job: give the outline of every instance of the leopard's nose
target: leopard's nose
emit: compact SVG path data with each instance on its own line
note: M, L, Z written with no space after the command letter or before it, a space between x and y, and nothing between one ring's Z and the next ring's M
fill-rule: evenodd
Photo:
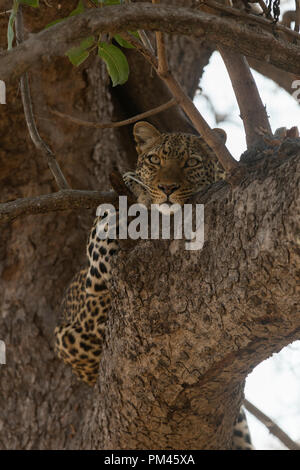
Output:
M178 184L164 184L162 185L158 185L158 188L164 192L167 196L169 196L180 187L179 186Z

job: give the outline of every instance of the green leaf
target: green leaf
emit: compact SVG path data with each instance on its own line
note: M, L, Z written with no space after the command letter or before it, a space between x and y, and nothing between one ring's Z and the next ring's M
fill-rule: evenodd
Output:
M12 48L13 41L14 37L14 24L16 16L18 10L18 6L19 4L18 0L14 0L11 13L10 14L8 24L7 34L8 46L8 50L11 50Z
M18 0L18 3L27 5L37 8L35 7L39 7L39 0Z
M79 47L83 48L81 49L83 50L87 49L92 46L95 42L95 40L94 36L90 36L82 40Z
M73 48L66 53L66 54L73 65L78 66L84 62L88 57L89 56L89 52L87 51L83 51L79 48L75 49L76 48Z
M86 50L93 45L95 41L95 39L93 35L82 40L79 46L74 47L67 51L66 54L73 65L78 66L84 62L87 58L89 55L89 51Z
M100 42L98 46L98 55L105 61L109 75L112 81L113 86L124 84L128 80L129 72L129 66L126 57L122 51L117 47L111 44L108 44L104 42Z
M112 37L117 41L120 46L126 48L133 49L136 47L134 46L124 39L118 34ZM139 39L139 35L137 31L133 32L128 32L132 35L138 39Z
M135 48L134 46L129 43L129 42L124 39L118 34L117 34L114 36L113 37L120 46L126 48L132 49Z

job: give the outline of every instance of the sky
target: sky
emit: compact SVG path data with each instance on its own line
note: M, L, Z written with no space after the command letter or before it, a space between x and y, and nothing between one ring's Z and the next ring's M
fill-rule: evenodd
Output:
M278 424L291 438L300 443L300 340L283 349L280 353L274 355L256 367L248 377L246 383L245 394L246 398ZM227 132L227 146L235 158L239 159L242 152L246 150L244 131L230 81L220 55L216 51L205 71L200 86L202 91L195 97L195 103L198 108L211 127L220 127ZM272 81L253 71L252 71L261 95L262 100L267 110L273 132L278 128L297 126L300 130L300 104L290 95L279 87ZM264 450L287 449L255 418L247 412L247 417L253 444L257 450ZM211 109L212 105L219 116L223 114L226 119L222 122L216 123L214 116ZM285 10L289 5L285 3Z

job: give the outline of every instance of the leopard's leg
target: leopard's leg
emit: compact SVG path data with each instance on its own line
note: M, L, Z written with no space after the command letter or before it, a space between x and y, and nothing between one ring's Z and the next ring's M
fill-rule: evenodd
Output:
M71 365L75 374L82 380L90 385L94 385L98 374L99 360L99 356L101 352L102 342L97 335L90 333L86 333L78 322L58 326L55 330L56 342L56 351L59 357L67 364Z
M111 238L101 239L98 235L99 226L102 222L103 217L97 217L94 222L92 229L91 229L87 245L87 256L89 265L86 278L86 293L96 296L100 295L101 293L105 293L109 294L108 287L108 283L111 277L111 258L117 253L119 246L117 239ZM117 210L112 222L115 226L116 232L118 228L118 213Z
M115 255L118 249L117 240L111 239L101 240L97 234L97 224L101 221L102 217L97 217L91 230L87 245L87 252L89 267L76 275L74 280L67 290L64 302L64 315L65 321L55 329L56 345L56 351L59 357L72 366L73 370L79 378L90 385L94 385L97 379L100 359L105 332L105 325L111 304L111 298L107 283L110 278L110 258Z
M95 384L98 374L99 363L105 334L105 325L107 318L106 312L110 305L110 296L106 293L96 296L90 295L86 295L86 300L84 305L77 314L74 321L64 323L55 329L56 344L55 347L57 354L64 362L72 366L74 372L78 375L80 379L92 386Z
M250 434L246 417L243 407L241 407L237 421L235 424L233 432L233 450L253 450L254 448L252 444Z

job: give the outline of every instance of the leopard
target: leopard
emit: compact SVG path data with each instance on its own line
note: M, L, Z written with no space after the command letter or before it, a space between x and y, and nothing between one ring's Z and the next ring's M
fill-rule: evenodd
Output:
M169 133L161 132L153 125L145 121L139 121L132 127L137 153L136 170L123 173L123 181L139 203L149 207L153 204L171 207L175 204L183 205L196 194L215 183L226 178L226 172L219 162L218 158L201 136L179 132ZM118 240L108 236L104 239L100 237L97 229L103 220L103 215L96 217L89 234L86 249L88 266L77 273L66 290L61 307L61 322L55 329L55 349L59 358L72 367L74 373L82 381L91 386L97 382L102 350L105 340L105 328L111 307L112 300L109 289L111 277L111 261L119 249ZM233 437L237 441L237 448L250 449L251 443L247 426L242 426L246 421L242 411L238 417L236 433ZM215 129L215 131L224 142L227 135L220 129ZM108 216L107 211L104 216Z

